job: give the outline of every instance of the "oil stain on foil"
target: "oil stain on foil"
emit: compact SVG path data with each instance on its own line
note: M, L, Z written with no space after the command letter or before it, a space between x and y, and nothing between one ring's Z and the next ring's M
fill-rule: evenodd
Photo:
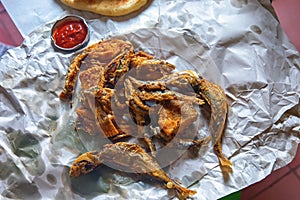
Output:
M237 8L241 8L246 5L248 4L248 0L231 0L231 4L232 6Z
M262 32L261 28L256 25L252 25L250 28L252 31L258 34L261 34Z

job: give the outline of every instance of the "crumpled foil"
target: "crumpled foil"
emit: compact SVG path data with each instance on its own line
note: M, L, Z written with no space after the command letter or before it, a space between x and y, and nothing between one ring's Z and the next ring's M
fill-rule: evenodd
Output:
M198 157L190 157L186 154L169 166L165 168L169 176L196 191L195 199L217 199L246 187L263 179L273 171L286 165L294 158L300 139L300 63L299 54L288 40L281 28L269 1L223 0L191 0L187 1L153 0L143 10L130 16L110 18L90 13L67 9L64 15L77 14L87 19L91 32L90 44L104 38L117 37L131 41L137 50L145 50L178 66L178 70L191 69L198 71L203 77L222 86L226 93L229 105L229 112L223 142L223 151L233 164L233 173L227 177L223 177L217 158L213 152L211 144L201 150ZM164 199L173 198L173 194L168 194L167 190L159 185L133 176L128 176L109 168L104 167L88 175L73 179L69 177L68 170L76 156L88 150L95 150L99 144L96 140L82 136L73 129L76 116L68 103L61 102L58 97L64 84L64 79L71 61L79 52L68 54L56 51L51 47L50 34L51 27L56 19L30 33L21 46L10 50L1 58L0 69L0 183L1 198L40 199ZM207 124L203 124L203 128L198 133L208 133Z

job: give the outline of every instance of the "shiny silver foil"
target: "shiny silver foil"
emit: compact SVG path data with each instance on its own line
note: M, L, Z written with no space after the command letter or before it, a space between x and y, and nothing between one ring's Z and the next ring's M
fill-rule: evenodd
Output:
M197 191L194 199L217 199L246 187L263 179L275 170L287 165L294 158L300 139L300 56L282 30L269 1L225 0L192 0L184 1L162 0L153 0L142 10L129 16L111 18L67 8L65 13L29 34L21 46L9 50L0 60L0 190L1 198L24 199L169 199L175 197L157 183L142 180L134 176L128 176L106 167L101 168L91 174L75 179L69 178L68 171L73 161L79 154L89 150L96 150L101 144L97 140L82 135L74 130L75 111L76 106L70 108L70 104L60 101L58 96L63 87L65 78L70 62L81 50L70 54L55 51L51 45L50 34L51 28L57 19L69 14L75 14L84 17L88 22L91 33L90 44L105 38L114 37L126 39L132 42L137 50L149 52L176 65L178 70L191 69L198 71L203 77L220 85L225 90L229 105L229 112L223 142L223 151L233 164L233 173L226 177L222 175L218 160L213 152L211 144L201 149L198 157L191 157L185 154L165 169L170 177ZM207 124L203 124L198 134L208 135Z

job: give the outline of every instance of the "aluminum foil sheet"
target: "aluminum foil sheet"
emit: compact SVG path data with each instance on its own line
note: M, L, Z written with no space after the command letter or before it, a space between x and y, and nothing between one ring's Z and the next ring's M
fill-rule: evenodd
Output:
M149 52L178 66L178 70L191 69L198 71L203 77L224 87L229 104L229 112L223 142L223 150L233 163L233 173L226 177L222 175L217 158L213 152L211 143L202 149L197 158L185 154L165 169L170 177L197 191L193 199L217 199L246 187L263 179L273 171L286 165L294 158L300 139L300 60L299 54L288 40L281 28L269 1L225 0L190 0L186 1L154 0L149 3L145 9L126 17L109 18L90 13L67 9L64 15L77 14L87 19L91 32L90 44L104 38L117 37L131 41L137 50ZM161 186L134 176L128 176L109 168L104 167L91 174L74 179L69 177L68 170L73 161L79 154L88 150L96 150L99 144L97 140L81 135L74 130L75 113L68 103L61 102L58 97L64 84L64 79L71 61L79 52L68 54L56 51L51 47L50 31L54 21L63 16L57 18L34 31L26 37L24 43L19 47L8 50L1 59L0 68L0 189L1 198L24 199L169 199L174 197ZM198 134L208 134L207 124L204 123Z

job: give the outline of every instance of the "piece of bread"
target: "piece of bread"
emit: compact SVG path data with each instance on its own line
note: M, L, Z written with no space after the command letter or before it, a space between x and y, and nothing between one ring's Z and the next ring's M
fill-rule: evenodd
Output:
M139 9L147 3L147 0L61 0L61 2L70 7L81 10L84 10L108 16L120 16L128 14L133 12Z

